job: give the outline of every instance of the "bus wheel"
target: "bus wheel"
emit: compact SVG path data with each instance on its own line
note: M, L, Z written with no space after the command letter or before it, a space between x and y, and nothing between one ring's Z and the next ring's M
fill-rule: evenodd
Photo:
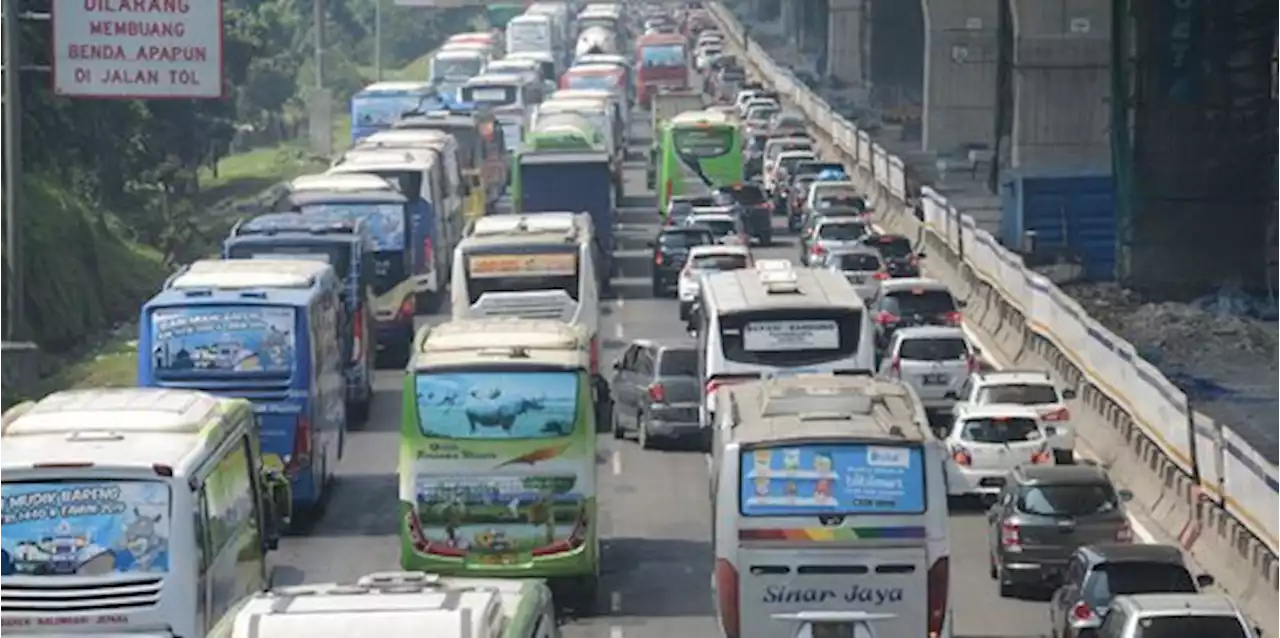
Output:
M581 617L595 616L600 607L598 599L599 593L599 575L594 575L579 577L572 580L570 588L571 596L570 604Z

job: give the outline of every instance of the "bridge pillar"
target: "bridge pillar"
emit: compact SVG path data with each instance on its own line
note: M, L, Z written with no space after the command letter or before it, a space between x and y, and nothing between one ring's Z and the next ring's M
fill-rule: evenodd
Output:
M854 86L864 86L868 78L866 72L868 60L867 48L869 44L870 20L867 13L869 0L828 0L826 57L827 67L819 71Z
M1013 112L1011 159L1014 168L1070 167L1077 168L1110 167L1110 3L1106 0L1063 0L1057 3L1038 0L1010 0L1014 41L1012 66Z
M921 0L924 5L925 34L924 81L922 117L922 149L934 153L947 153L968 145L983 144L994 147L997 96L999 0Z

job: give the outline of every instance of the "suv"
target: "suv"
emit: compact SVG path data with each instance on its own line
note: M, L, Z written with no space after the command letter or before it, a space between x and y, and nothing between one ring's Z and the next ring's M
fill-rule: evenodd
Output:
M1098 638L1096 632L1113 598L1120 595L1152 593L1177 593L1194 594L1213 583L1213 578L1206 574L1193 577L1178 546L1163 544L1111 544L1086 545L1076 549L1068 560L1063 575L1063 584L1054 592L1049 605L1050 624L1053 634L1065 638Z
M999 371L978 372L970 376L954 397L966 405L1003 404L1016 404L1035 408L1044 423L1056 464L1064 465L1074 462L1075 433L1071 423L1071 414L1064 402L1075 398L1075 392L1069 389L1059 390L1047 372L1038 370L1023 370L1007 369Z
M691 247L715 244L716 240L710 228L700 225L666 226L659 232L658 236L650 245L653 251L652 262L652 291L654 297L667 296L676 286Z
M613 404L612 432L616 439L622 439L634 434L642 448L651 450L657 437L672 439L699 434L698 412L701 387L697 377L697 358L695 344L689 340L682 339L669 341L638 340L631 342L613 366L614 374L611 385Z
M897 234L875 234L867 237L864 241L867 245L877 250L885 262L887 272L891 278L919 277L921 273L919 260L925 257L925 252L914 252L910 238L903 235Z
M1247 638L1264 635L1260 628L1251 629L1242 611L1229 596L1201 593L1197 594L1144 594L1117 596L1112 602L1102 624L1097 631L1098 638Z
M1001 597L1014 596L1019 588L1054 583L1061 578L1063 567L1074 550L1081 545L1092 543L1131 542L1132 533L1123 504L1133 497L1127 490L1117 490L1103 469L1090 465L1072 466L1019 466L1010 473L996 502L987 512L990 576L998 581Z
M964 302L955 299L945 284L928 278L900 278L883 281L876 296L869 305L876 325L876 344L879 349L885 348L893 334L899 328L922 325L961 326L962 320L960 309L964 307Z

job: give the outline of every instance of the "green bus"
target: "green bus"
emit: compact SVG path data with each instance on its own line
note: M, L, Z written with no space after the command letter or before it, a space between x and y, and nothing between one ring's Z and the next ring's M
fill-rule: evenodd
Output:
M744 177L742 142L742 131L740 123L723 113L715 111L693 111L677 115L668 120L661 134L659 154L659 206L664 219L667 214L670 201L674 196L708 193L715 188L743 183Z
M422 329L414 340L414 358L405 372L399 464L399 525L402 569L449 575L550 579L562 583L578 607L590 606L597 598L600 561L597 491L597 429L607 427L608 385L591 372L591 338L583 328L558 321L506 317L462 320ZM467 269L490 277L531 268L561 255L494 254L474 257Z

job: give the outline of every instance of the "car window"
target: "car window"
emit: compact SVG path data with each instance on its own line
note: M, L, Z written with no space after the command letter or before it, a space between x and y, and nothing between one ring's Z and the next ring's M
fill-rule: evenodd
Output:
M1232 616L1196 616L1176 615L1168 616L1145 617L1138 620L1135 638L1244 638L1248 635L1238 620Z
M997 444L1016 443L1039 440L1041 436L1037 423L1033 419L1013 417L1015 418L974 418L965 420L961 433L961 439L976 443Z
M970 353L967 342L960 338L919 338L917 339L904 339L899 346L898 355L902 360L917 361L949 361L966 359Z
M1091 607L1097 609L1105 607L1115 596L1148 593L1197 593L1197 586L1190 574L1184 566L1160 562L1147 562L1127 561L1122 563L1098 565L1088 577L1084 589L1084 601Z
M703 230L691 231L669 231L661 234L659 240L661 246L665 248L685 248L702 245L709 245L715 243L711 234Z
M854 241L864 236L867 232L867 224L842 222L843 223L832 223L822 224L818 230L818 237L825 240L844 241Z
M662 351L659 361L659 376L697 376L697 353L692 349L681 349L671 348Z
M834 257L835 263L842 271L870 272L879 270L881 267L880 259L875 255L863 253L852 253L850 254L841 254Z
M930 314L939 314L956 311L955 301L947 290L910 289L889 292L885 293L885 309L890 312L901 315Z
M979 390L977 400L978 404L1000 404L1037 405L1058 403L1059 399L1055 387L1047 384L1003 384L983 387Z
M1024 487L1019 491L1015 506L1018 511L1033 515L1070 517L1085 516L1113 512L1120 506L1116 492L1109 484L1101 483L1088 484L1041 485Z
M910 257L913 253L910 241L906 237L886 236L878 236L872 243L877 250L888 259L897 259Z

